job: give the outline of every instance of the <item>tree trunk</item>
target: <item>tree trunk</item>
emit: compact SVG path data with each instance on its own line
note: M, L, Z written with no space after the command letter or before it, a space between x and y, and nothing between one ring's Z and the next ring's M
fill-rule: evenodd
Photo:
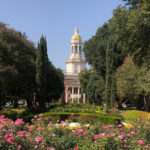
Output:
M150 112L150 96L145 96L144 94L144 105L145 111Z
M18 108L18 99L16 98L14 98L14 108Z
M136 107L136 109L139 110L144 110L144 96L143 95L139 95L136 101L136 105L135 103Z

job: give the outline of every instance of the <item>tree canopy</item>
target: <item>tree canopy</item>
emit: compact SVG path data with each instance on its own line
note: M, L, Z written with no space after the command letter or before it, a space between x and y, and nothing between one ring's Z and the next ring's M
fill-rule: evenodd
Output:
M88 102L93 104L97 104L101 105L102 101L103 101L104 93L104 81L102 77L97 74L99 73L97 73L93 70L85 70L81 72L80 72L79 76L80 84L82 92L86 94L87 96Z
M0 77L1 87L0 85L1 93L1 101L2 99L6 100L6 97L10 97L8 98L11 99L15 100L16 97L21 98L29 98L35 85L35 68L36 50L33 43L28 40L27 39L24 35L19 32L7 27L4 23L0 23ZM16 101L13 103L17 105Z
M57 100L59 99L64 91L64 75L62 71L54 66L49 60L47 53L47 44L46 39L42 36L38 45L37 49L32 42L28 40L26 34L15 30L9 27L3 23L0 23L0 108L5 105L6 101L11 101L14 105L14 107L18 107L18 99L26 99L28 107L32 107L35 102L35 97L36 95L40 107L43 108L46 102L50 102L52 99Z

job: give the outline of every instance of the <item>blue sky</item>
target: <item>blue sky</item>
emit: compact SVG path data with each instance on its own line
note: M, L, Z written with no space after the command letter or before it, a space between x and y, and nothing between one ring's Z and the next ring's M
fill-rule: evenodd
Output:
M29 40L33 41L36 45L39 40L42 34L47 37L48 53L49 58L55 66L65 70L65 62L68 57L69 59L70 51L70 41L71 37L74 33L74 29L77 25L79 29L79 33L82 37L83 42L87 40L94 35L98 27L102 26L106 22L112 17L112 12L118 5L122 4L121 0L1 0L0 5L0 21L5 23L16 30L18 30L27 34Z

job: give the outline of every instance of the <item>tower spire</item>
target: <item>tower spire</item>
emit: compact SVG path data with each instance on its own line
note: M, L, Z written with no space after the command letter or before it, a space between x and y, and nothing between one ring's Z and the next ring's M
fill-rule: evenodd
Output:
M75 27L75 34L78 34L79 31L78 27Z

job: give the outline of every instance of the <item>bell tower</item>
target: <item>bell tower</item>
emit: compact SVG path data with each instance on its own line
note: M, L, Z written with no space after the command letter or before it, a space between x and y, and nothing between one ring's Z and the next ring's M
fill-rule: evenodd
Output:
M85 60L82 59L82 39L80 35L79 34L79 30L77 26L75 29L75 32L71 39L70 48L70 57L66 62L66 73L77 74L81 71L85 69L86 64Z
M70 48L70 55L69 59L66 60L66 64L65 81L65 102L68 103L73 103L76 99L78 103L82 103L85 104L85 94L81 93L81 91L79 79L78 75L82 70L86 69L86 62L82 57L82 39L80 35L79 34L79 30L76 26L74 33L75 34L71 37Z
M76 26L75 31L75 32L71 39L70 50L70 59L82 59L82 39L78 32L79 32L79 30Z

